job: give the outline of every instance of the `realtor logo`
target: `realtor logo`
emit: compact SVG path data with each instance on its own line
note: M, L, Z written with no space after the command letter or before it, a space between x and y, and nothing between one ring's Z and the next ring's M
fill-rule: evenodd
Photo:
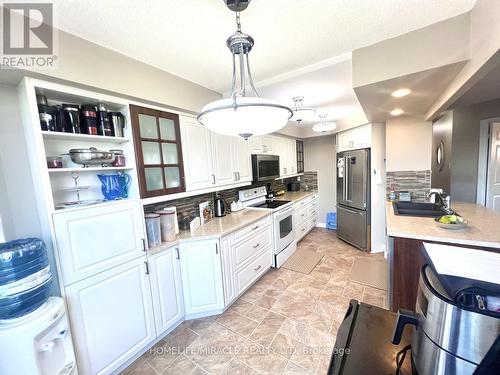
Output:
M2 26L1 30L2 34L2 49L1 68L18 68L22 69L37 68L53 68L57 59L55 52L55 36L53 3L2 3Z

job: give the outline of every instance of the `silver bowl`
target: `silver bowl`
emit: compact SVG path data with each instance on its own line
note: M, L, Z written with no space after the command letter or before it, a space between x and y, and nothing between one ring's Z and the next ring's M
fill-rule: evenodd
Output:
M72 161L75 163L84 165L84 167L91 165L103 165L113 163L115 156L113 152L99 150L93 147L89 147L91 148L71 149L69 152Z

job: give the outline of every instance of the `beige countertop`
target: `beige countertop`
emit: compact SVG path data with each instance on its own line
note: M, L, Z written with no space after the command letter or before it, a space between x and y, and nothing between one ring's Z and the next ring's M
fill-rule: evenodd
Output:
M299 191L295 192L287 192L283 195L275 197L275 200L282 200L293 201L293 202L301 200L309 196L317 193L317 191Z
M223 217L216 217L207 223L201 226L194 232L186 231L182 231L177 235L175 240L170 242L165 242L158 246L148 250L151 252L155 252L170 247L175 246L182 242L197 240L210 239L219 238L231 233L273 213L269 210L265 210L243 209L243 210L229 214Z
M468 226L460 230L450 230L438 227L433 218L428 218L404 216L398 216L394 214L392 203L388 202L386 207L387 209L387 235L393 237L398 237L432 241L483 247L500 248L500 215L494 211L483 206L471 203L457 202L452 205L452 208L461 216L468 221Z

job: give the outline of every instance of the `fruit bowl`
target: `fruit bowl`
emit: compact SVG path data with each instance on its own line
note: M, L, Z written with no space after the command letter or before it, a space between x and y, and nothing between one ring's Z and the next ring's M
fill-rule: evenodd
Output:
M439 227L446 229L455 230L462 229L466 227L468 223L465 219L458 215L454 214L450 215L445 215L435 218L435 221Z

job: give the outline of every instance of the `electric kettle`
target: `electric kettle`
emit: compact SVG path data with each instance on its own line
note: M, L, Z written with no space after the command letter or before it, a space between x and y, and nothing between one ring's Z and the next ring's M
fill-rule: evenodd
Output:
M222 217L226 215L226 205L224 199L219 195L217 195L215 199L214 204L215 216L218 217Z

